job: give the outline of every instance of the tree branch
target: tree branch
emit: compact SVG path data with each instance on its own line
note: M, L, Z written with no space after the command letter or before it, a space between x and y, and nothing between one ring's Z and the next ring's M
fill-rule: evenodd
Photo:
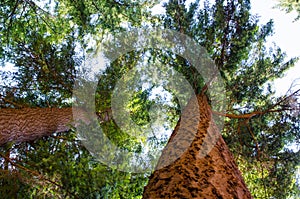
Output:
M11 158L7 157L1 153L0 152L0 156L8 162L13 166L15 166L15 167L20 169L32 175L37 177L38 179L43 180L56 186L62 189L63 189L63 186L54 181L47 178L43 175L36 171L34 171L23 166L14 162ZM75 195L67 190L66 190L70 195L75 196Z

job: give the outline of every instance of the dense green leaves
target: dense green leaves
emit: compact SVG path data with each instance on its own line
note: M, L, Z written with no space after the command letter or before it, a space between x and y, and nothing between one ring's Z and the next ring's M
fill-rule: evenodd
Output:
M24 143L15 146L9 149L11 154L18 153L17 158L12 159L7 162L2 162L0 166L10 165L11 168L1 170L1 197L4 198L94 198L121 198L127 196L136 197L142 195L143 187L147 181L145 174L132 174L118 171L101 164L89 154L89 152L81 145L80 141L76 140L76 135L73 131L60 134L57 134L50 137L35 141L31 143Z

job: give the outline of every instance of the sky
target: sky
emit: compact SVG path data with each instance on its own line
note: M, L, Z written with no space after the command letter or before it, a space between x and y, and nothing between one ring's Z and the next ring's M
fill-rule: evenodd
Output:
M274 20L274 35L267 41L270 43L274 42L278 46L285 52L289 58L300 56L300 21L295 21L297 14L296 12L291 13L287 14L279 9L274 7L278 1L276 0L252 0L252 12L260 16L260 23L264 24L265 23L272 19ZM294 67L287 71L285 77L278 80L275 80L274 85L276 89L277 94L285 94L289 88L291 84L295 79L300 78L300 60ZM300 85L298 85L296 88L300 89ZM300 84L300 81L297 82Z

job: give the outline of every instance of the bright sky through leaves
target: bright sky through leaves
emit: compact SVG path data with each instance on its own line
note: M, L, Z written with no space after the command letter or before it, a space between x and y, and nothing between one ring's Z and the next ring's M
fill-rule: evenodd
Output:
M295 11L288 14L274 7L278 2L275 0L263 0L265 1L257 0L252 0L252 11L260 16L260 22L263 24L267 22L271 19L275 20L274 21L274 34L268 41L271 45L273 41L285 52L287 53L288 58L300 56L300 43L299 39L300 31L300 21L293 21L297 17L297 13ZM276 90L278 94L285 94L289 88L291 84L295 79L300 78L300 61L295 66L288 71L287 72L285 77L281 79L275 81ZM297 86L300 88L300 85ZM300 83L298 80L298 84Z
M293 20L297 17L297 13L295 11L288 14L275 7L279 1L273 0L263 0L265 1L257 0L252 0L251 2L253 14L257 14L260 18L259 19L259 23L263 24L267 23L270 19L274 19L274 35L268 39L268 44L272 47L273 42L282 49L286 53L289 58L300 56L300 43L299 39L300 31L300 20L297 21ZM274 84L278 95L282 95L286 93L295 79L300 78L300 62L292 68L286 72L286 76L280 79L275 80ZM164 10L161 6L165 0L158 5L153 8L153 13L156 14L163 13ZM188 5L193 0L187 0L186 4ZM300 88L300 79L298 82L297 88ZM209 0L212 2L214 0Z

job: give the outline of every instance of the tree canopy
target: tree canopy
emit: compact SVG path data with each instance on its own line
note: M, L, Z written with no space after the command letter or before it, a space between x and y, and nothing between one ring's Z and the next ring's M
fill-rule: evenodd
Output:
M2 67L0 79L0 109L43 108L47 107L60 108L71 107L76 99L72 99L75 82L78 72L90 54L97 52L97 45L109 34L115 34L132 30L141 27L145 29L149 28L170 29L188 36L204 47L224 80L226 92L226 112L212 110L215 115L224 118L225 123L221 133L232 153L254 198L295 198L300 195L299 173L299 150L292 150L290 145L299 146L300 142L299 125L299 90L292 88L283 96L277 96L270 81L283 76L284 72L293 66L298 59L294 58L287 60L286 55L277 45L267 49L266 40L273 32L273 20L259 26L259 17L250 13L251 5L250 0L238 0L194 1L188 5L186 1L170 0L164 4L165 12L156 16L151 13L151 8L159 2L139 0L88 0L84 1L62 0L41 1L37 0L5 0L0 2L0 58ZM167 50L155 49L136 49L120 56L99 74L95 97L95 110L104 133L116 145L129 151L140 152L143 145L154 151L163 148L167 142L170 134L180 116L180 104L172 91L165 88L163 83L159 84L150 80L153 73L149 70L143 70L143 65L159 65L162 74L171 74L180 73L187 81L195 93L203 92L206 84L191 62ZM142 173L127 172L117 167L111 167L98 161L82 142L82 138L74 127L69 130L26 142L9 142L0 147L0 196L4 198L142 198L143 190L148 181L149 171ZM123 78L125 83L138 81L127 90L132 90L133 94L126 106L130 113L127 117L132 119L140 128L151 129L146 135L136 132L124 132L112 117L112 99L119 80ZM152 119L157 122L149 128L149 123ZM212 97L207 89L208 98ZM8 66L14 67L7 71Z

